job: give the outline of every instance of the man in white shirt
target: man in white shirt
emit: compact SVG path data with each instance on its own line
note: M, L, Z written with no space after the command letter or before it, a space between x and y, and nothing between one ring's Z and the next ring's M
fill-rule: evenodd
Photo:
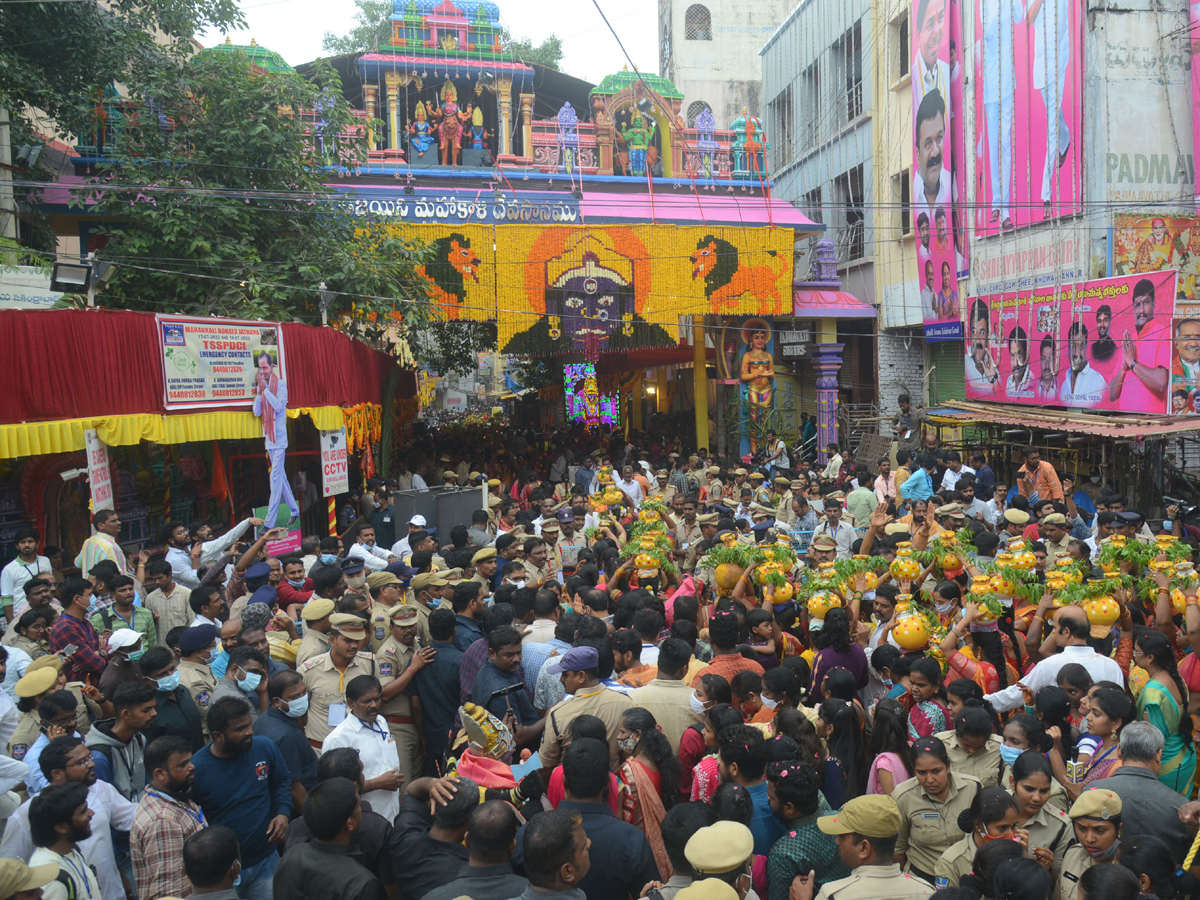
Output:
M1107 386L1104 378L1088 363L1088 333L1086 325L1081 320L1071 324L1068 335L1070 367L1064 377L1058 398L1063 405L1076 407L1093 406L1101 401Z
M41 797L49 791L60 793L66 788L78 790L90 827L85 834L77 835L73 843L75 852L74 863L82 860L92 877L92 900L124 900L125 894L115 858L112 830L129 831L137 805L120 794L111 784L97 779L88 749L79 738L68 737L57 739L44 749L39 761L50 785L37 796ZM0 846L0 858L31 859L31 865L42 862L62 862L56 859L42 859L35 863L31 856L46 855L50 848L35 849L36 836L31 831L30 808L37 801L36 797L21 805L8 820ZM89 894L85 890L76 896L81 900Z
M916 153L917 170L914 176L912 197L916 213L925 212L931 220L935 219L937 209L946 207L951 201L951 178L949 169L945 164L946 111L945 96L936 92L926 95L918 107L916 127L917 139Z
M643 492L641 486L633 477L633 471L632 467L627 465L622 470L621 478L615 482L616 486L624 493L635 510L640 508L644 498Z
M211 526L206 523L191 526L191 533L192 540L201 542L201 549L199 561L200 568L206 566L214 562L227 552L246 532L251 526L258 527L264 525L264 520L256 517L251 517L243 520L235 525L218 538L213 539Z
M1071 663L1079 663L1088 671L1094 682L1107 681L1125 685L1125 676L1117 662L1111 658L1100 654L1087 644L1088 636L1105 637L1111 628L1097 625L1094 633L1082 608L1073 606L1059 608L1053 617L1054 628L1052 634L1061 651L1042 660L1018 682L985 697L999 713L1020 707L1023 703L1022 684L1035 694L1043 687L1057 684L1057 676L1062 667ZM1049 601L1043 601L1037 615L1044 616L1050 611Z
M190 590L199 586L199 578L196 572L195 563L199 557L194 558L191 551L191 539L187 528L182 522L171 522L166 527L166 550L165 559L171 565L174 581Z
M425 465L420 465L414 471L411 476L412 490L417 491L429 491L428 485L423 477L425 470Z
M843 509L841 500L831 499L826 499L824 503L825 521L819 524L814 531L813 537L814 545L818 536L825 535L833 539L836 544L836 554L838 559L851 559L851 548L856 536L854 528L842 520Z
M347 557L361 560L367 569L371 571L380 571L394 560L394 556L388 552L376 546L374 526L367 524L359 529L356 542L352 545L347 553Z
M943 476L941 487L946 490L955 490L959 479L966 474L975 475L975 470L962 463L961 456L957 451L948 451L945 456L946 471Z
M937 91L944 100L949 98L949 63L939 58L946 25L946 0L919 0L917 12L915 41L917 50L912 83L914 102L919 103L931 92Z
M843 462L843 458L839 451L838 443L832 441L826 448L829 456L827 465L821 473L821 478L830 481L836 481L840 473Z
M408 534L396 542L391 548L392 555L401 560L405 559L412 553L412 549L410 545L410 537L414 532L425 529L427 525L427 521L425 517L419 514L411 517L408 523Z
M37 546L40 539L39 533L34 528L24 527L16 531L15 544L18 555L0 571L0 602L10 623L15 621L29 607L25 595L25 585L32 579L43 576L52 577L52 569L48 558L37 554Z
M879 503L886 504L890 498L894 500L897 495L895 484L895 473L890 469L890 457L883 457L878 460L878 470L880 474L876 477L873 487Z

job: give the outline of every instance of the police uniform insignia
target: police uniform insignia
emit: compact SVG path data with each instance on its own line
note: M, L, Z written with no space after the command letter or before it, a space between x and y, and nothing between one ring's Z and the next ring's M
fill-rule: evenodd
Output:
M210 699L210 695L208 691L203 691L198 693L196 697L196 702L200 705L207 705Z
M379 664L379 671L382 676L391 676L393 673L393 668L391 663L384 662Z
M374 635L377 640L382 640L384 637L384 628L378 625L374 630Z
M28 744L14 744L12 748L12 757L16 760L22 760L28 749Z

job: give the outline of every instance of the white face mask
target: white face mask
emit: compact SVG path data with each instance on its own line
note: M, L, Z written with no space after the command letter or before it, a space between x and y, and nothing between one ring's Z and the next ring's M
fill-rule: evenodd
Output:
M346 584L351 588L357 590L366 585L366 578L364 574L360 573L355 575L346 575Z
M763 707L765 708L775 710L779 705L779 701L775 698L769 698L764 695L760 695L760 700Z
M1091 476L1089 479L1092 484L1098 484L1101 480L1099 476Z
M703 715L707 708L705 703L698 698L694 692L689 698L689 703L692 711L699 715Z

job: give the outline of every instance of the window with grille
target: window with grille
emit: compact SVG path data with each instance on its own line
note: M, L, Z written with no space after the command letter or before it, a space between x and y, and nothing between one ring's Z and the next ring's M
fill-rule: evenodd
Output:
M695 101L688 106L686 119L688 127L696 128L696 122L698 118L706 109L710 108L710 104L704 101Z
M893 58L897 61L893 67L894 80L900 80L909 73L910 59L909 36L909 20L908 13L906 12L892 22L891 26L893 45L896 49L896 54Z
M820 223L824 221L822 205L822 189L819 187L810 191L804 193L802 199L802 212L815 222Z
M773 148L774 156L773 167L777 171L792 162L794 154L794 134L795 130L792 87L789 85L771 101L769 107L769 133L773 139Z
M684 19L686 40L707 41L712 41L711 17L708 8L700 4L695 4L687 8Z
M911 191L909 170L905 169L900 173L892 177L892 190L891 201L894 206L896 213L894 220L901 236L908 236L911 232Z
M852 121L861 115L863 110L862 46L861 27L858 22L835 43L834 50L844 91L844 100L841 105L847 122Z
M859 259L865 255L865 218L863 209L864 195L864 170L861 164L834 179L833 187L836 219L839 225L837 243L839 259L843 262Z

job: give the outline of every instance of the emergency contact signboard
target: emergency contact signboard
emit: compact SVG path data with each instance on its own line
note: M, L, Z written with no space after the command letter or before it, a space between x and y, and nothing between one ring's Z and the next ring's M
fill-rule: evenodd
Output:
M286 377L284 354L279 323L269 322L160 315L156 317L164 375L166 409L249 406L253 404L257 370L261 361L280 381Z

